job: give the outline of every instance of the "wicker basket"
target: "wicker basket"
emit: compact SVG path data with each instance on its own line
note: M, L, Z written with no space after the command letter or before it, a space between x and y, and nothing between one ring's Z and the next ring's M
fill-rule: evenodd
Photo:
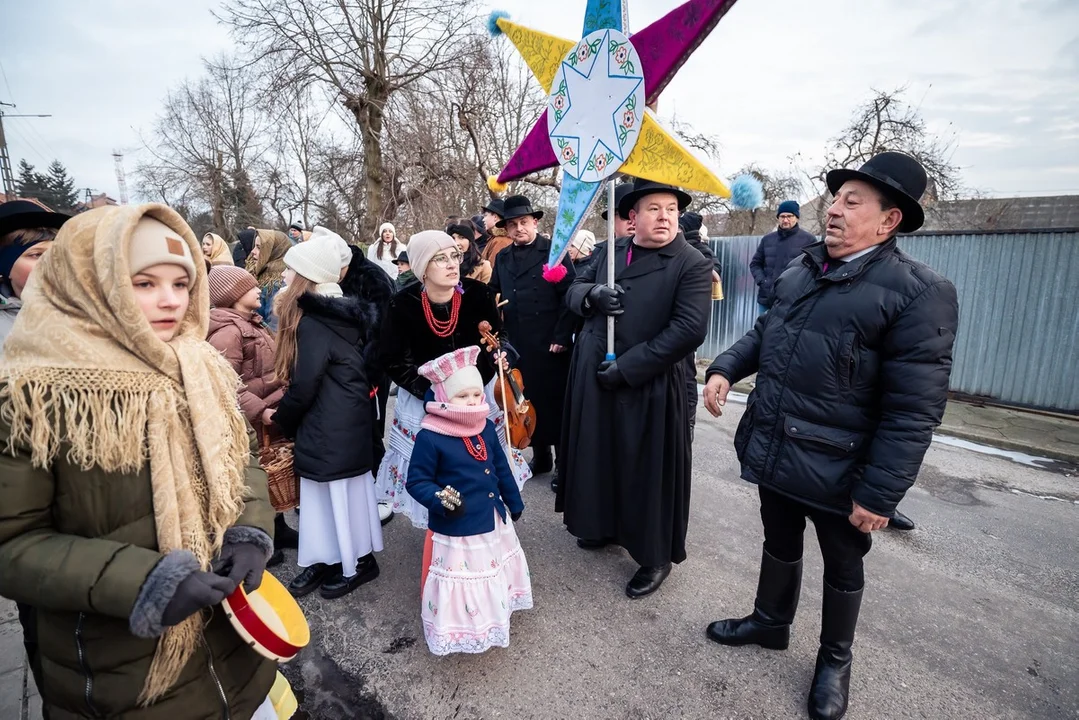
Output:
M295 473L293 455L294 442L284 440L271 440L270 433L263 429L260 433L260 446L259 455L261 468L267 473L270 501L276 511L283 512L296 508L299 504L299 481Z

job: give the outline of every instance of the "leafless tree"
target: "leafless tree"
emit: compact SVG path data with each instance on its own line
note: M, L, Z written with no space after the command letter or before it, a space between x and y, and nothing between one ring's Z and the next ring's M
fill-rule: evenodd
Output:
M829 141L822 164L806 171L809 186L814 191L816 220L819 224L828 205L825 178L828 171L835 168L858 167L874 155L886 151L900 151L915 157L924 167L930 181L923 202L956 199L966 191L961 181L960 169L952 160L957 144L957 136L930 132L919 108L905 100L906 87L900 87L890 91L873 90L873 96L855 108L849 124Z
M394 95L429 77L450 70L460 61L462 39L476 20L472 0L229 0L219 16L252 51L255 62L270 73L274 88L280 91L317 83L331 89L359 127L362 142L365 183L363 226L371 234L380 222L388 218L388 190L384 163L385 113Z

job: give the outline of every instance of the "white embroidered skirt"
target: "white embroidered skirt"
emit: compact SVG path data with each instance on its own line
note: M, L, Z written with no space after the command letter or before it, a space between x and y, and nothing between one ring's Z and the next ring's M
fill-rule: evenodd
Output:
M431 653L438 655L457 653L481 653L492 647L509 646L511 612L533 608L533 599L528 564L510 518L505 521L494 511L495 528L486 534L464 537L452 537L428 531L430 561L423 581L421 616L426 640Z

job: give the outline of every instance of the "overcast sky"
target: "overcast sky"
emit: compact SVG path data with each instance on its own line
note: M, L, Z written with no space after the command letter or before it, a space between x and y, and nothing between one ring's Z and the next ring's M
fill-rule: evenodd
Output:
M844 126L853 108L875 89L905 87L933 130L957 137L955 157L967 186L994 196L1079 193L1079 1L1065 0L739 0L660 97L660 116L672 114L723 141L720 173L726 176L750 161L772 169L786 169L787 158L799 152L808 164L820 159L828 138ZM41 167L56 157L67 165L78 185L117 196L112 150L125 151L128 175L169 86L200 73L200 58L233 49L236 42L210 15L218 0L161 1L99 0L93 3L0 0L4 39L0 47L0 101L18 103L9 113L49 113L53 118L4 120L13 164L22 158ZM585 0L508 0L489 7L508 10L515 21L567 38L579 38ZM671 0L629 0L630 30L638 30L677 5Z

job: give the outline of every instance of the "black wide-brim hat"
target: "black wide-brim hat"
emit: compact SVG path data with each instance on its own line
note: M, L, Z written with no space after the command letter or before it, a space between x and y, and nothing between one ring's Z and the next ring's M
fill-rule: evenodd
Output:
M651 194L666 193L675 195L678 202L678 208L681 213L690 205L692 199L690 195L679 188L663 183L642 179L636 179L633 183L633 189L629 192L618 202L617 209L620 216L627 219L629 211L633 208L639 199Z
M530 215L536 218L537 220L542 218L544 214L542 211L537 211L532 208L530 200L526 197L522 195L508 196L504 201L504 211L502 215L502 219L496 224L497 227L504 228L507 221L513 219Z
M829 171L826 176L826 182L829 190L834 196L846 181L853 180L862 180L874 186L898 206L903 216L897 229L901 233L912 233L924 224L924 211L919 202L928 182L924 168L915 158L900 152L888 151L875 155L857 170L841 169Z
M70 217L69 215L50 211L35 203L25 200L16 200L0 204L0 236L16 230L41 227L59 229Z
M496 198L491 200L489 203L481 208L483 211L490 212L501 217L503 216L505 211L504 204L504 200L500 198Z
M633 190L633 182L624 182L617 185L615 189L615 203L614 207L617 209L620 208L620 202L627 194ZM601 214L601 216L604 220L608 220L608 211L606 208ZM619 210L618 215L624 220L629 220L628 216Z

